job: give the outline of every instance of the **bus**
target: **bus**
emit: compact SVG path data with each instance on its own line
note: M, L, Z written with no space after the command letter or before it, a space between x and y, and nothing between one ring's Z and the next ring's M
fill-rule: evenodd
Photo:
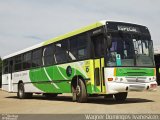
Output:
M55 97L59 94L66 93L71 93L73 101L82 103L87 101L88 97L93 96L112 96L118 102L125 102L129 91L155 91L157 87L153 48L153 43L151 39L150 33L147 27L140 25L130 23L110 21L103 20L68 33L48 40L41 43L25 49L3 57L2 89L12 93L17 93L18 98L23 99L32 97L33 93L42 94L47 97Z

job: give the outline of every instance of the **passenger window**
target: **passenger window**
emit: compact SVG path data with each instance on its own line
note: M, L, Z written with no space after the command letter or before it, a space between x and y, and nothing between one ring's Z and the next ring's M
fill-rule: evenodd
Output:
M86 56L87 52L85 48L82 48L78 50L78 55L79 59L87 57Z
M94 57L95 58L104 56L104 40L103 35L98 35L100 36L96 36L92 37L93 53L92 57L93 55Z
M77 41L76 37L74 37L70 39L70 47L69 56L70 60L77 60L78 58L77 48L78 44L77 46Z
M33 51L32 54L32 67L38 67L42 65L42 49L37 49Z
M27 52L29 53L25 53L23 56L23 69L29 69L31 66L31 52Z
M78 58L81 59L87 58L88 54L87 51L87 47L88 41L87 40L88 36L86 34L83 34L79 35L77 40L78 42Z
M53 45L49 45L45 47L44 46L43 53L43 61L42 62L44 63L42 64L46 66L54 64L54 45L52 44Z
M9 72L8 68L9 64L8 66L8 60L7 59L3 61L3 73L6 74Z
M15 71L19 71L22 70L22 55L19 55L15 57L15 62L14 69Z
M70 46L69 57L71 61L74 60L84 59L88 57L87 47L88 43L88 37L86 33L82 33L84 34L77 35L76 37L71 37L69 42L70 44Z
M68 40L64 40L59 42L58 41L55 45L56 51L55 50L55 55L54 60L55 58L55 63L61 63L69 61L68 60L69 55L68 54Z

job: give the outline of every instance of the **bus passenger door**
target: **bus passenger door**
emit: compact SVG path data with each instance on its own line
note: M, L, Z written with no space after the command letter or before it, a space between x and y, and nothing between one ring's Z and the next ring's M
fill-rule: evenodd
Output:
M103 35L100 35L92 37L92 52L93 58L94 74L94 83L95 89L93 90L97 93L103 93L101 94L105 93L106 89L105 90L104 77L104 40Z
M94 76L95 90L96 92L105 93L105 89L104 78L104 58L99 58L101 59L94 59L94 63L93 61L94 65Z

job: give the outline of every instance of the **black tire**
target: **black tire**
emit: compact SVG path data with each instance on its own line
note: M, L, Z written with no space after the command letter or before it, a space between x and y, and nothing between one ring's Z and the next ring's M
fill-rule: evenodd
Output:
M58 96L58 94L56 93L44 93L43 95L47 98L54 98Z
M124 102L126 100L128 93L129 92L121 92L123 93L118 93L113 96L115 96L115 100L118 102Z
M78 85L76 85L76 96L77 102L82 103L88 102L87 101L87 96L88 98L87 93L86 87L84 83L80 78L78 81Z
M17 95L19 99L32 98L32 95L34 94L30 93L25 93L24 84L23 83L19 83L18 88L18 90Z
M76 86L75 88L72 84L71 88L72 86L72 101L75 102L76 102L77 98L76 93Z
M24 84L23 83L19 83L18 86L18 91L17 95L19 99L24 99L25 97Z

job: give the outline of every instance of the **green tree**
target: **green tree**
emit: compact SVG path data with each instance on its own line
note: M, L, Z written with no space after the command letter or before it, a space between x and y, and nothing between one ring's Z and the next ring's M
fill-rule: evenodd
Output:
M0 89L2 85L2 60L0 56Z

